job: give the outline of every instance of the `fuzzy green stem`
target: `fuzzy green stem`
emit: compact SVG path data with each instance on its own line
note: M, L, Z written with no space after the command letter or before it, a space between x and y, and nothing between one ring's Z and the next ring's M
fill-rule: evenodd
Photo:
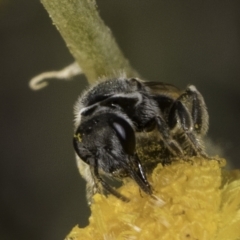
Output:
M111 76L122 71L128 76L138 76L137 72L131 67L127 59L123 55L116 42L109 28L103 22L98 13L95 0L40 0L48 12L54 23L65 41L67 46L86 76L90 83L94 82L97 78L104 76Z

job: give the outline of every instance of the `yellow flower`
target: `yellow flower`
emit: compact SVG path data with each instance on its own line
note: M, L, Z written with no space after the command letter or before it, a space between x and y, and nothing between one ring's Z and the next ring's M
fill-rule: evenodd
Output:
M225 164L225 160L221 159L215 160L208 160L195 157L188 161L175 161L168 165L163 166L159 164L148 178L154 190L154 197L149 196L142 192L134 181L130 180L121 187L118 191L132 200L127 203L122 201L111 195L107 197L103 195L97 194L94 197L94 202L91 207L92 214L89 220L90 222L88 226L84 228L75 227L65 240L96 239L112 240L129 239L140 239L183 240L240 240L240 170L228 171L221 169Z

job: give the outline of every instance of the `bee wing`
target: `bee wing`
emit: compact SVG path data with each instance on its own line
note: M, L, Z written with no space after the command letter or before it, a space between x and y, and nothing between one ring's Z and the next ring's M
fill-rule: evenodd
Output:
M168 96L174 99L178 98L182 92L180 89L173 85L168 83L159 82L149 81L145 81L147 82L142 82L144 86L148 87L153 95L163 95Z

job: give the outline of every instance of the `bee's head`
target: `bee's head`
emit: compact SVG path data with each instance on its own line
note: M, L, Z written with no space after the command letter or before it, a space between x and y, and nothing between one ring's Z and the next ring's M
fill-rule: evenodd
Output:
M94 174L98 173L99 171L114 177L128 176L134 179L141 189L151 195L151 187L147 180L139 159L138 158L135 149L136 142L134 128L126 117L113 113L106 113L106 112L95 116L80 124L75 133L73 141L75 150L79 157L94 169Z
M129 121L118 115L114 113L102 113L92 117L86 121L80 124L75 133L73 141L75 150L81 159L91 165L89 158L97 158L98 160L99 167L103 168L104 171L110 171L127 161L128 157L134 155L135 151L135 145L136 143L134 130Z

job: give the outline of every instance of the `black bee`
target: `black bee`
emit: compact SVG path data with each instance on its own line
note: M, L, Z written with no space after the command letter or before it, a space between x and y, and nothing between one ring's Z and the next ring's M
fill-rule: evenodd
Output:
M111 187L104 176L108 176L121 179L127 177L132 178L145 193L151 195L153 191L147 179L145 170L136 150L136 143L142 132L155 132L159 137L159 143L162 143L164 150L168 152L169 157L180 157L198 155L206 156L201 139L208 129L208 115L203 97L193 85L188 86L185 91L181 91L176 87L169 84L157 82L147 82L134 78L117 78L104 81L92 87L88 90L79 98L75 107L75 132L73 140L74 147L77 154L77 161L80 172L83 177L87 182L87 198L90 204L92 195L102 189L125 201L130 200Z

